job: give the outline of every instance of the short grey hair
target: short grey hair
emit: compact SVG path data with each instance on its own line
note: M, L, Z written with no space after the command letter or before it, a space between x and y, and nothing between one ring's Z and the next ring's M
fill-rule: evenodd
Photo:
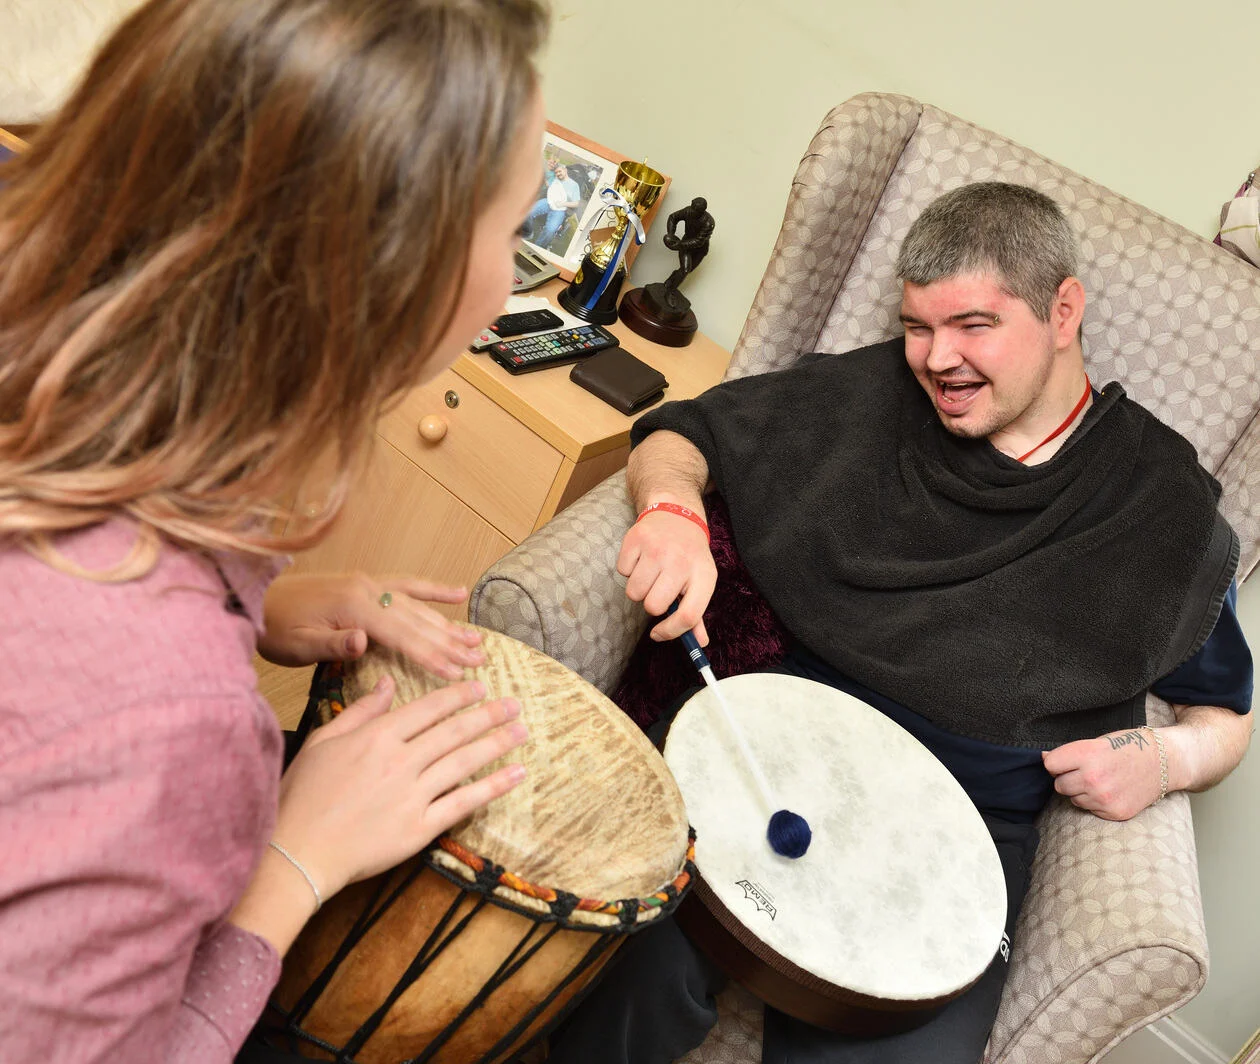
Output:
M1046 195L1025 186L999 182L969 184L942 195L928 206L910 228L898 255L897 274L902 281L921 286L966 273L994 274L1004 290L1025 302L1041 322L1048 321L1057 292L1064 279L1076 275L1079 251L1076 238L1060 207Z

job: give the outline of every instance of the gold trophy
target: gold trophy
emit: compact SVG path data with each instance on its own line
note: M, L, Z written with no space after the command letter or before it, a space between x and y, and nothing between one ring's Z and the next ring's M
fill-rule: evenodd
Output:
M645 163L626 161L621 163L613 187L602 189L600 196L607 208L613 211L615 221L610 233L587 251L573 281L557 298L563 308L583 320L603 325L617 320L617 303L626 274L625 257L632 240L641 245L646 238L641 218L657 201L665 187L665 177Z

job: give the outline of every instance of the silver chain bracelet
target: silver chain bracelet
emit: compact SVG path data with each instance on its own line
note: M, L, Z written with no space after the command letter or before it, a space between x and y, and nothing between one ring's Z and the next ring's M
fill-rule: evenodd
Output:
M273 840L268 842L269 846L288 860L307 882L316 900L316 913L322 905L322 897L312 877L302 864L283 846Z
M1157 802L1163 800L1168 794L1168 770L1167 755L1163 737L1154 729L1148 725L1140 726L1148 731L1154 740L1158 750L1160 766L1160 789Z

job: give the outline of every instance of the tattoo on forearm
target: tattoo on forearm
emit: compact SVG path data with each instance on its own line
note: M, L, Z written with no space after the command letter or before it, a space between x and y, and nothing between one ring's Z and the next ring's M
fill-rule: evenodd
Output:
M1140 749L1149 746L1149 739L1140 731L1134 730L1118 735L1109 735L1105 737L1110 744L1112 749L1115 750L1127 745L1135 745Z

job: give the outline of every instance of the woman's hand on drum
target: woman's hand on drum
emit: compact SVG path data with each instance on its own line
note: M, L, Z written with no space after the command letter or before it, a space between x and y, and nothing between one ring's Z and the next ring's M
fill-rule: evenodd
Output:
M468 596L464 589L417 579L376 580L361 573L335 574L282 575L273 582L265 597L265 631L259 642L259 653L268 660L280 665L301 666L324 660L354 660L364 654L370 640L398 651L434 675L459 680L465 669L484 663L480 633L444 617L426 603L460 603Z
M389 869L419 851L441 833L520 783L526 772L520 764L507 765L476 781L460 783L528 738L515 699L499 699L471 707L485 696L480 682L454 683L387 713L396 688L387 676L372 692L348 706L335 720L313 732L281 780L279 809L273 837L309 875L323 901L348 884ZM233 922L268 939L283 954L315 907L312 890L289 860L269 847L249 888L231 917Z
M701 645L707 645L708 639L702 616L712 596L718 574L705 531L691 520L667 511L656 511L645 516L629 530L623 540L617 563L617 571L627 578L626 594L633 601L642 602L646 611L653 616L660 616L681 596L677 611L654 626L650 634L654 640L663 641L677 637L692 629Z
M487 777L460 785L468 777L521 744L527 737L516 699L498 699L467 709L485 697L484 685L477 681L452 684L386 713L394 694L394 680L385 676L371 693L348 706L334 721L312 733L282 780L275 839L289 848L299 848L319 870L330 892L391 867L428 844L434 837L522 781L525 772L520 765L505 766Z

